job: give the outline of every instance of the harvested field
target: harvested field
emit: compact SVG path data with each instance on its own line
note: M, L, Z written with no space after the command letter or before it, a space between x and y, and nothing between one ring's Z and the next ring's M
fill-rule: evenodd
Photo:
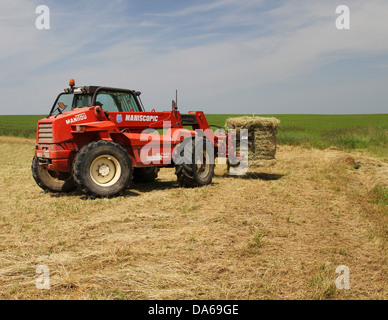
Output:
M253 169L246 177L231 177L226 174L226 166L218 165L212 185L197 189L181 189L177 185L173 169L161 169L159 181L149 185L140 184L127 191L124 196L112 199L87 200L78 192L67 194L45 194L35 184L30 172L30 164L34 150L34 140L0 137L0 237L0 298L5 299L387 299L387 265L388 165L380 160L334 149L321 150L279 146L276 165ZM335 285L336 269L340 264L350 267L350 290L338 290ZM47 265L50 270L50 290L38 290L35 285L38 276L35 272L37 265Z

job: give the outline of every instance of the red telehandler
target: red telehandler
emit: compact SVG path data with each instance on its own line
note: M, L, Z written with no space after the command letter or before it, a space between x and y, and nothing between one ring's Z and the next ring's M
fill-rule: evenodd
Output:
M109 197L121 194L128 188L131 182L151 182L157 177L159 169L163 167L174 167L180 187L198 187L210 184L214 174L215 158L233 156L238 159L230 142L233 137L222 132L214 134L209 125L203 112L199 111L182 114L177 110L175 100L171 111L157 112L153 110L149 112L145 111L140 98L140 91L94 86L75 87L75 81L71 79L68 88L59 94L48 116L38 122L35 155L32 162L32 174L37 184L46 192L68 192L77 188L90 197Z

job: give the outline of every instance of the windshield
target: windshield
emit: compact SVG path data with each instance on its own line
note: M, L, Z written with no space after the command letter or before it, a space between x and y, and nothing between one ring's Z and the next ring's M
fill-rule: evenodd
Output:
M87 106L91 106L92 95L88 94L72 94L74 93L68 94L64 93L59 96L59 97L52 115L56 115L63 112L71 110L75 108Z
M140 105L139 106L135 95L131 92L127 91L105 90L99 90L95 98L95 102L93 102L93 93L63 93L59 95L50 115L57 115L75 108L83 107L87 106L98 105L108 112L128 112L133 111L137 112L142 111Z

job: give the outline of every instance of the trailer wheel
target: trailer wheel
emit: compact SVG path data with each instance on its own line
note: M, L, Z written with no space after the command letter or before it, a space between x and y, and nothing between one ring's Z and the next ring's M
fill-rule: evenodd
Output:
M210 152L211 148L214 148L208 139L204 138L198 139L193 139L185 140L177 147L182 159L181 163L176 165L176 173L180 187L198 187L210 184L214 175L214 152Z
M73 167L73 174L74 180L82 192L92 197L107 197L116 196L124 192L131 182L133 172L131 159L126 151L119 145L110 141L101 140L90 143L82 148L77 154L74 160Z
M77 189L72 176L70 173L51 171L44 167L40 166L35 156L32 161L31 169L33 177L38 186L46 192L69 192Z
M142 168L134 168L133 173L133 181L136 183L148 183L152 182L157 178L160 168L156 167L146 167Z

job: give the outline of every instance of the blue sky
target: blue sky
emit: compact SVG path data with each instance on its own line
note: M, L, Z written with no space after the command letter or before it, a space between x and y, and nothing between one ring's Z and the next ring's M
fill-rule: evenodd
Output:
M78 85L102 85L142 90L142 99L147 109L168 110L178 88L180 111L185 112L192 110L203 110L207 113L243 113L254 114L309 113L320 114L387 113L388 99L388 21L388 0L374 0L321 1L313 0L248 0L174 1L170 0L116 1L87 0L69 1L2 0L0 4L0 89L1 99L0 114L43 114L48 112L57 94L67 86L69 78L75 78ZM349 5L351 16L351 30L340 30L335 29L336 7L342 4ZM36 7L43 4L50 8L50 30L36 30Z

